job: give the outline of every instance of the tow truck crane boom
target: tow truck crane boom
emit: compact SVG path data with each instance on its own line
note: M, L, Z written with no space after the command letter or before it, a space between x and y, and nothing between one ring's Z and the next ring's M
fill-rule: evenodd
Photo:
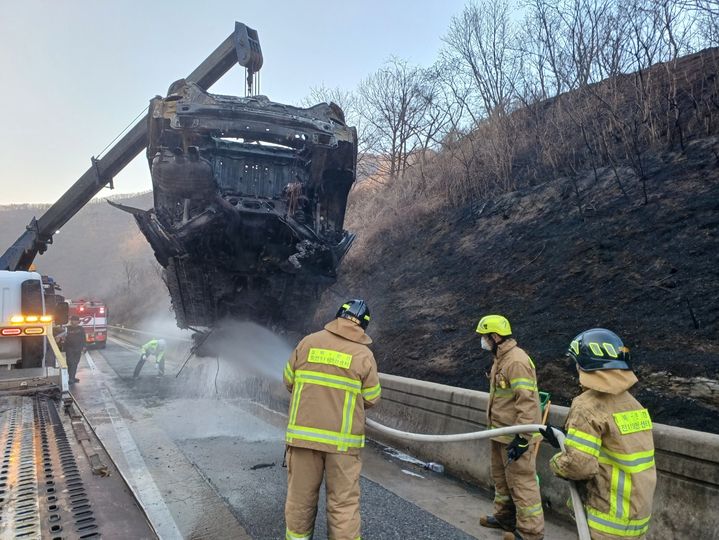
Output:
M146 147L148 138L148 118L146 114L100 159L92 158L91 166L39 219L33 218L26 230L0 258L0 270L27 270L38 253L43 253L51 242L53 235L66 223L105 186L112 186L113 178L125 167ZM252 75L262 67L262 55L256 31L236 21L235 30L184 80L195 83L206 90L216 82L237 63L248 69L248 86L252 80Z

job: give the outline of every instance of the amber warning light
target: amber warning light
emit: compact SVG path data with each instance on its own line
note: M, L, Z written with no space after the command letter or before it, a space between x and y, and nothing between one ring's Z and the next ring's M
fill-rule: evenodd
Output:
M52 316L48 315L44 315L40 316L36 315L26 315L28 316L20 315L15 315L10 318L10 324L36 323L47 323L52 322Z

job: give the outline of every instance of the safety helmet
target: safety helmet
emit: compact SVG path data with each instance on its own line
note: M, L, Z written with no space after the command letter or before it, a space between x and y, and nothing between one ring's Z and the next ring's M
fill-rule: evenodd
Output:
M364 329L366 329L370 321L370 312L368 306L364 300L360 299L353 299L344 303L339 309L336 315L336 318L344 318L353 321Z
M157 347L162 350L164 350L166 347L166 343L165 339L158 339L157 343Z
M500 315L486 315L480 319L476 329L476 332L480 334L486 334L495 333L501 336L510 336L512 333L511 327L509 321L504 317Z
M601 328L597 328L583 331L573 339L567 352L567 356L573 358L581 370L586 371L608 370L612 369L631 370L630 363L630 351L623 343L619 336L609 330Z

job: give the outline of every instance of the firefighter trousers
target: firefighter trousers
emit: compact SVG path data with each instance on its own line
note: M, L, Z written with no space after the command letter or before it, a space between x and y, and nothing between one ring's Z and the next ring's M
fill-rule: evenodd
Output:
M495 485L494 514L495 518L508 525L516 524L516 529L524 540L541 540L544 536L544 518L539 486L536 476L536 459L534 447L538 442L531 443L527 451L516 461L509 463L507 455L507 444L491 440L491 474Z
M146 354L142 354L139 360L134 369L133 378L138 378L143 367L148 357ZM165 367L164 356L158 361L156 363L159 375L164 375L165 371Z
M133 374L133 378L138 378L147 358L146 354L142 354L138 362L135 367Z
M73 382L76 377L76 374L79 363L80 363L82 351L66 351L66 361L68 369L68 374L69 382Z
M308 540L312 538L317 510L320 487L324 476L326 491L327 523L328 536L329 540L356 540L360 538L360 487L361 457L357 455L324 452L300 447L289 446L287 451L288 487L285 509L286 540Z

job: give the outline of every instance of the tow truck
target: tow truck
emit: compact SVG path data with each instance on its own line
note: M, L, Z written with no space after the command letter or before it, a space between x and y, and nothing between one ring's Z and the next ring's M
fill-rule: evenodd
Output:
M35 271L0 271L0 453L0 538L41 538L45 539L82 538L157 538L154 530L133 492L84 418L69 392L67 364L53 336L54 325L67 323L68 304L56 296L50 281Z
M57 295L51 281L29 270L36 256L46 251L56 233L86 204L105 187L113 188L113 178L149 144L153 111L139 121L100 158L93 157L87 170L40 218L34 218L17 240L0 258L0 453L0 538L157 538L156 533L141 504L84 417L69 388L66 359L54 339L53 325L66 324L69 305ZM250 83L262 63L257 31L237 22L234 31L193 71L182 82L202 94L236 64L244 66ZM332 265L347 247L348 237L339 238L335 232L329 235L339 241ZM294 213L302 202L301 185L287 195L294 203ZM306 182L313 175L298 169L298 183ZM341 225L344 210L337 207L333 223ZM315 224L328 223L317 208ZM329 228L324 225L315 231L315 241ZM328 118L327 126L320 126L325 133L331 135L332 121ZM307 225L289 223L300 231L312 231ZM188 290L179 288L174 302ZM342 189L349 189L348 178L345 174ZM299 117L298 126L313 123ZM339 117L336 105L331 112L336 121ZM170 258L182 257L180 253L173 251ZM163 101L169 109L173 99ZM274 153L263 148L262 153Z

